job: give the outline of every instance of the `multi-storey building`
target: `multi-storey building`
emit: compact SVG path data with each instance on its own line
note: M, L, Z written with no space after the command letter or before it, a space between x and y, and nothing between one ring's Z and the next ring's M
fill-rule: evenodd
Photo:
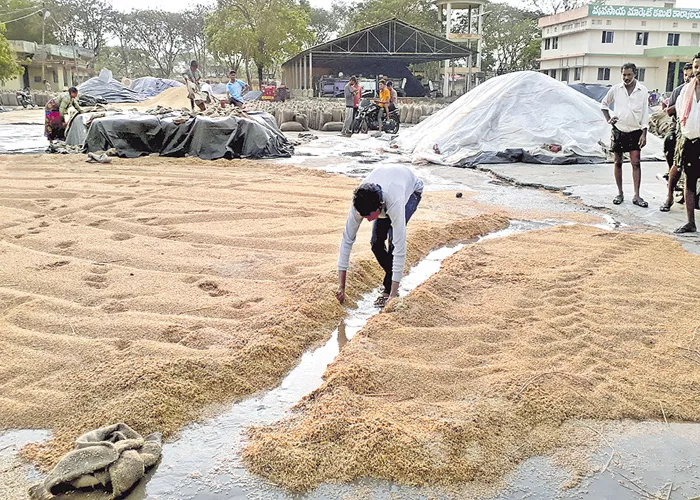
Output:
M671 91L682 78L682 69L685 63L692 61L694 55L700 51L700 9L675 9L675 0L607 0L603 3L598 3L541 18L539 24L542 34L540 70L555 79L570 83L611 84L620 82L620 66L627 62L634 62L639 69L638 79L650 90Z

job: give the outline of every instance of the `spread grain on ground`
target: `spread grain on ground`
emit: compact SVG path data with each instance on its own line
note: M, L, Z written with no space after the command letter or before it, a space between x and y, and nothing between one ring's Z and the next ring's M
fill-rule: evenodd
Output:
M30 446L24 453L45 469L51 467L82 432L122 420L143 434L158 431L170 436L217 405L230 402L275 384L297 361L304 350L326 339L344 312L334 297L337 253L352 191L359 181L313 171L249 161L208 161L166 158L116 159L107 166L86 163L83 155L0 157L0 428L52 428L56 438L47 446ZM409 264L418 260L437 245L505 227L507 219L496 216L462 218L463 204L450 193L427 194L409 229ZM349 291L351 298L381 283L381 271L369 251L370 224L363 224L355 250Z
M459 252L444 263L443 269L410 295L393 303L385 313L372 318L327 370L324 385L305 399L288 421L253 429L244 457L254 472L293 490L308 490L325 481L347 481L367 476L416 485L476 482L496 483L526 458L559 450L571 440L571 422L579 426L581 419L632 419L700 421L700 257L689 254L670 237L611 232L584 226L567 226L485 241Z

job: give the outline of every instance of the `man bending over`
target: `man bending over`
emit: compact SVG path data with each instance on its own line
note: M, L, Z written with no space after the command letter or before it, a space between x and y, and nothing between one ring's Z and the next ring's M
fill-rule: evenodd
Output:
M391 299L397 297L406 257L406 225L417 208L422 196L423 183L410 168L399 165L379 167L367 176L354 192L353 205L349 213L342 239L338 263L338 289L336 297L340 303L344 303L347 272L351 250L362 220L374 221L371 240L371 248L378 262L385 272L382 292L375 302L375 306L382 307Z

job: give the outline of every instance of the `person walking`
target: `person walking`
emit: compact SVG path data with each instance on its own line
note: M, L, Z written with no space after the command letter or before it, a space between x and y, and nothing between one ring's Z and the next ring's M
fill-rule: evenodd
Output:
M362 220L374 221L371 240L371 248L377 261L385 273L382 292L375 302L375 306L382 307L390 300L398 296L398 288L403 275L406 256L406 225L416 210L421 200L424 184L409 167L399 165L379 166L364 179L358 188L354 191L352 204L343 233L338 262L338 289L335 294L338 301L342 304L345 299L347 273L351 251Z
M612 141L611 148L614 153L614 174L619 194L613 199L613 204L620 205L624 200L622 177L622 166L624 153L629 153L632 168L634 191L633 204L644 208L648 207L648 203L640 197L641 169L640 161L641 155L641 150L646 144L649 119L648 94L648 89L636 79L637 73L636 65L632 63L625 63L621 69L622 83L612 86L603 100L601 108L604 116L612 128ZM614 110L612 116L610 106L614 103Z
M344 87L344 93L346 108L346 115L341 135L345 137L350 137L352 134L352 127L357 108L356 101L357 103L356 96L358 93L357 84L357 80L355 76L352 76Z
M683 233L696 232L695 211L698 207L697 181L700 176L700 52L693 59L693 77L682 91L677 101L678 121L680 129L680 135L678 139L678 166L685 174L685 202L687 218L687 223L673 231L677 233Z

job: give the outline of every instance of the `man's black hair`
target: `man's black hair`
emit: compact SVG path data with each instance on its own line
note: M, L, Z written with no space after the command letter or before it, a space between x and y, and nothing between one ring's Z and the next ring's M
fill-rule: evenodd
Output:
M393 82L391 81L389 81L385 84L389 87L393 87Z
M354 191L353 202L354 207L363 218L380 209L382 201L382 194L381 187L376 184L362 184Z
M694 56L694 60L696 59L700 59L700 52L698 53Z
M198 66L198 62L196 60L192 60L190 64L190 67L195 66L199 67Z
M78 89L75 87L70 87L68 90L69 93L78 93Z
M690 63L686 63L684 66L683 70L692 70L693 68L692 64ZM699 53L697 57L696 55L696 58L700 59L700 55Z
M635 64L630 62L629 62L627 63L626 63L622 66L621 71L622 72L627 69L631 69L636 77L637 75L637 68Z

